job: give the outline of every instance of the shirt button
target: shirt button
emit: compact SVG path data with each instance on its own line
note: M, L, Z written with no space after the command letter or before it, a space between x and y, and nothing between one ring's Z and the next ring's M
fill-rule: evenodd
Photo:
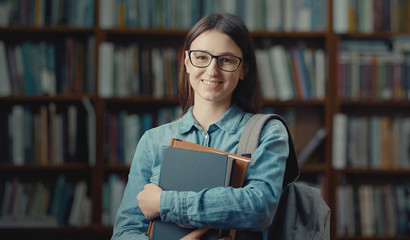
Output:
M205 135L205 139L209 138L208 137L208 135Z

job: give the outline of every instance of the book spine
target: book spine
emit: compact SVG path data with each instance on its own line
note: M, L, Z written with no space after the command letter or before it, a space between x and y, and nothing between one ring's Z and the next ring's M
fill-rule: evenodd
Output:
M87 185L85 181L80 181L77 183L66 182L64 175L59 175L54 183L46 183L42 181L25 182L18 178L14 178L0 184L5 187L0 189L0 194L3 198L1 207L0 228L11 228L16 227L20 228L53 227L69 225L74 226L85 226L91 224L90 213L91 211L89 197L87 194Z

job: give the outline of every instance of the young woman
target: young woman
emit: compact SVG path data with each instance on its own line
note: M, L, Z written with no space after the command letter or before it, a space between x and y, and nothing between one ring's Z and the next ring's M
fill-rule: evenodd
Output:
M201 19L188 33L184 46L185 54L180 65L179 80L179 92L183 113L178 120L147 131L138 144L130 170L127 184L121 205L118 210L112 239L148 239L146 234L150 220L160 216L163 222L171 222L185 227L194 228L241 229L253 231L262 231L265 240L281 190L286 160L289 154L287 133L283 124L277 120L270 120L261 134L259 146L252 157L255 161L248 166L244 188L216 188L195 192L164 191L157 186L162 156L163 146L169 145L171 138L177 138L229 152L236 153L238 143L242 132L249 118L260 109L257 69L253 44L249 32L239 18L225 14L210 14ZM204 231L196 230L199 235Z

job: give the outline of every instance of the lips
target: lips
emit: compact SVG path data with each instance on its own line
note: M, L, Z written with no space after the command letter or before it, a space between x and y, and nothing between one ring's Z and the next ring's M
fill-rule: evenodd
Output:
M202 80L203 83L209 85L218 85L222 83L221 81L216 81Z

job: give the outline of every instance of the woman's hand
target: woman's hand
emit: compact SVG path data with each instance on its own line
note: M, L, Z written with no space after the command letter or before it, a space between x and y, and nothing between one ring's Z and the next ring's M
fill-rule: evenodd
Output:
M189 234L179 240L200 240L200 237L204 234L210 229L208 228L199 228L193 231ZM228 236L229 237L222 238L217 240L231 240L232 238Z
M144 186L144 190L141 191L137 196L138 203L141 210L144 215L148 220L152 220L160 215L160 197L162 190L160 187L153 183L149 183Z

